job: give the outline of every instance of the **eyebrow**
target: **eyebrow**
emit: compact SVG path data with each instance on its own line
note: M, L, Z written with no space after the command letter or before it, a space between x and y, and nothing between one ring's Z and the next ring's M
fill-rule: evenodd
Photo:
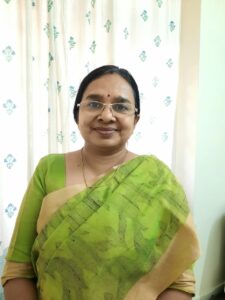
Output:
M102 102L104 98L105 97L99 94L89 94L86 98L86 100L91 100L98 101ZM113 100L114 103L130 103L132 102L128 99L122 96L117 96L119 97L114 97Z

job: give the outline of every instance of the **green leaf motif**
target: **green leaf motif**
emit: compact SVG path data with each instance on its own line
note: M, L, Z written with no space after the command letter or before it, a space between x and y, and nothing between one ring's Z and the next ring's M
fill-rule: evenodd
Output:
M91 11L88 11L85 16L86 17L89 24L90 24L91 16Z
M45 31L48 38L50 37L50 26L48 22L44 28L44 32Z
M160 36L156 36L154 40L155 46L158 47L159 47L161 43L161 39Z
M124 33L124 38L127 39L129 34L127 27L125 27L123 31Z
M53 6L53 1L52 0L48 0L48 12L50 12Z
M10 62L15 54L16 54L14 50L9 46L8 46L1 52L5 55L5 59L9 62Z
M96 46L96 42L94 41L93 41L89 49L93 52L91 53L95 53Z
M32 1L32 6L35 7L36 5L35 1L33 0Z
M107 32L109 32L112 24L112 22L108 19L105 25L103 26L105 27Z
M11 0L5 0L6 3L9 4Z
M53 31L54 39L56 39L58 37L59 33L57 30L56 26L53 26Z
M172 21L169 23L169 27L171 32L175 30L176 26L174 21Z
M68 42L70 47L70 51L73 47L74 49L74 47L76 44L75 39L74 41L74 37L70 36L70 38Z
M64 137L62 131L61 131L57 134L56 138L58 143L62 144L63 142Z
M143 63L145 61L147 57L146 53L147 52L143 50L139 56L139 57Z
M59 81L57 81L57 90L59 94L61 91L61 86Z
M163 4L163 0L156 0L157 3L159 8L161 8L162 4Z
M91 0L91 4L93 8L94 8L96 1L97 0Z
M49 53L49 61L48 65L50 68L51 63L54 59L54 58L50 52Z
M48 91L49 83L49 78L47 78L46 83L45 81L44 85Z
M142 14L141 15L141 16L145 23L148 19L148 14L146 10L143 10Z

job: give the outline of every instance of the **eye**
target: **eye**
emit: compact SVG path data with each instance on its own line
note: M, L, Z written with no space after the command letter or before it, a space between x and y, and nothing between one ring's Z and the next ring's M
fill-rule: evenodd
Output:
M87 108L91 110L97 110L102 109L102 103L97 101L89 101L87 104Z
M115 103L114 105L113 103L113 108L116 112L125 113L130 112L131 110L131 105L127 103Z

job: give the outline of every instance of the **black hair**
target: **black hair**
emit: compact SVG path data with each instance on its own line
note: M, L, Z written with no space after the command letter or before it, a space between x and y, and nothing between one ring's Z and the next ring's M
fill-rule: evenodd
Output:
M80 85L77 93L73 110L74 120L75 118L76 123L78 123L78 117L79 109L78 105L81 101L84 93L89 84L96 79L102 76L107 74L111 74L115 73L119 75L125 79L130 85L133 91L133 93L135 101L135 106L137 110L134 114L139 115L140 113L140 99L138 87L136 82L132 75L126 69L120 68L114 65L104 65L91 71L82 81Z

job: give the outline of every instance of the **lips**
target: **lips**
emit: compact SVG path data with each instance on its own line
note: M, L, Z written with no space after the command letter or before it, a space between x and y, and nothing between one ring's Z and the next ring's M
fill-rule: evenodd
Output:
M95 130L97 132L100 134L105 135L110 135L117 131L117 130L116 128L108 127L96 127Z

